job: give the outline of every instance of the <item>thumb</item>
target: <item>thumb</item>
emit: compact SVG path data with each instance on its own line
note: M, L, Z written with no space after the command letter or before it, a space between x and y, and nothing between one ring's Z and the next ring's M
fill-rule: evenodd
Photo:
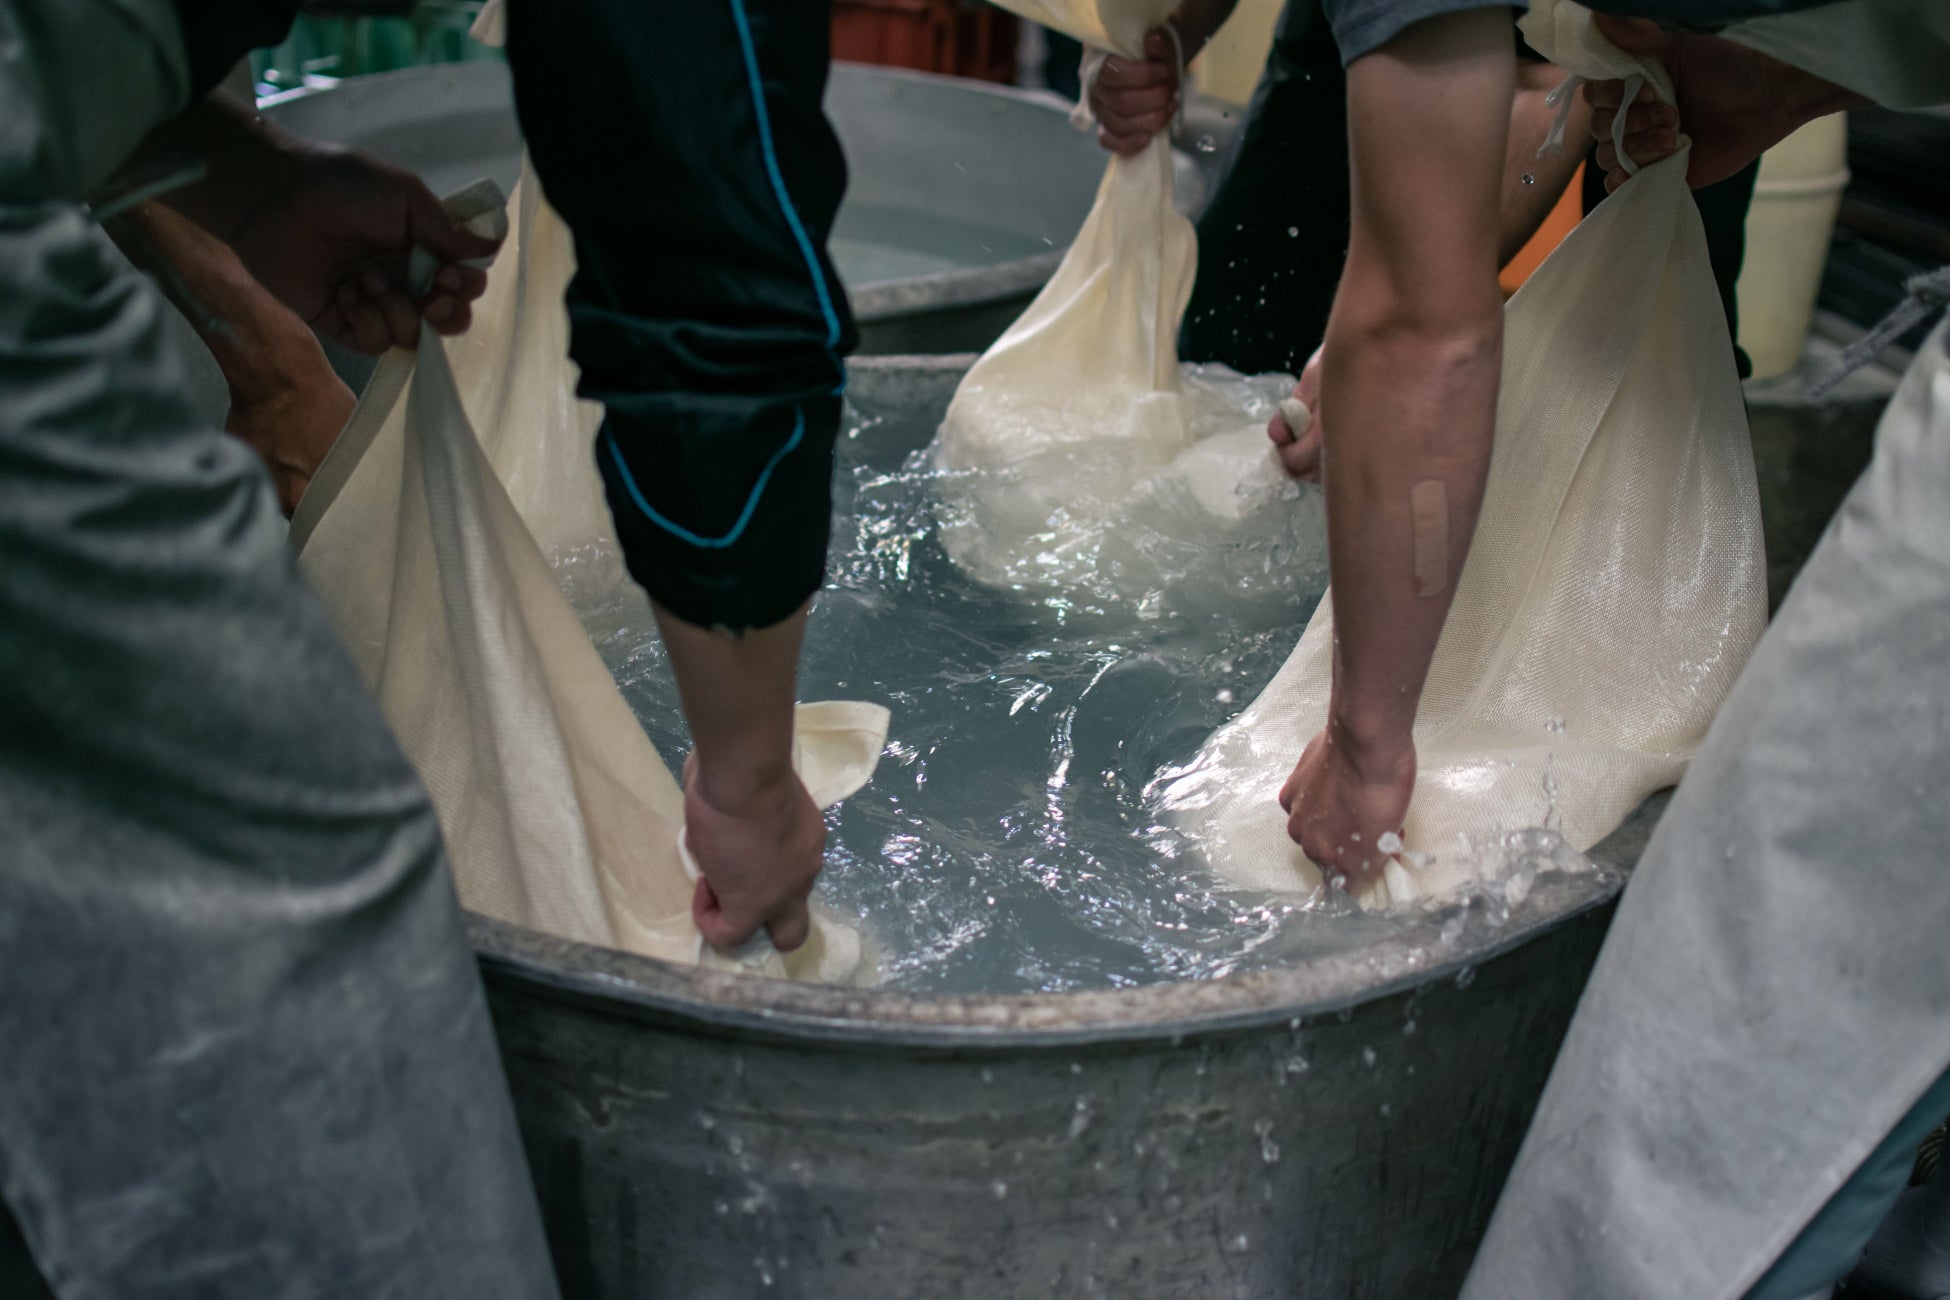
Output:
M457 222L430 190L417 182L409 198L409 232L414 245L425 249L444 263L460 262L492 256L498 249L501 241L474 233Z
M1674 34L1666 31L1654 20L1638 18L1625 18L1599 13L1592 16L1600 34L1622 51L1639 56L1662 57L1675 39Z

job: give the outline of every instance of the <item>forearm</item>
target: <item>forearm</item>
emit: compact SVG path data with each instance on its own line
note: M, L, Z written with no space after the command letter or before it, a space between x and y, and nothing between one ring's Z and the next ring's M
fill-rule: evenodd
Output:
M735 638L702 629L653 604L653 608L674 672L697 755L696 778L708 803L722 812L735 813L758 791L768 790L790 775L797 664L807 609L803 605L779 623Z
M250 274L230 247L190 220L157 201L140 204L109 223L108 232L135 264L154 276L165 293L189 321L216 360L234 395L249 400L290 384L287 352L280 342L303 333L312 353L317 349L304 325Z
M1571 95L1563 141L1557 148L1539 155L1559 111L1544 101L1567 74L1552 64L1528 62L1518 64L1518 85L1512 99L1510 129L1501 183L1501 222L1498 246L1498 266L1507 264L1535 234L1560 198L1588 151L1590 106L1581 95Z
M1324 384L1335 418L1326 424L1327 507L1336 632L1332 726L1357 749L1385 752L1405 745L1481 506L1493 439L1501 343L1501 306L1492 296L1477 317L1430 329L1401 314L1354 321L1338 309L1327 330Z
M201 178L161 194L161 202L225 241L291 177L301 144L226 92L217 90L150 134L124 169L125 177L151 177L200 167Z
M1406 751L1419 697L1479 513L1493 437L1502 325L1496 254L1500 230L1498 182L1505 159L1514 70L1506 10L1479 10L1424 21L1349 66L1350 144L1354 183L1349 254L1328 329L1322 399L1326 411L1325 478L1336 636L1335 675L1329 727L1355 747L1391 759Z

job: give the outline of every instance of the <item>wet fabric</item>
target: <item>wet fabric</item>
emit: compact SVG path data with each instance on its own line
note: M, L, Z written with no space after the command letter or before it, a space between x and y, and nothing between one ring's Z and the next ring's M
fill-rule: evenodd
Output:
M1162 132L1135 156L1111 156L1091 211L1055 273L1025 311L968 371L951 402L930 453L938 470L940 540L955 564L981 583L1090 604L1164 599L1170 590L1225 582L1220 573L1227 552L1284 545L1298 512L1286 508L1304 492L1284 477L1264 432L1275 402L1292 391L1290 376L1244 378L1219 366L1207 373L1180 364L1175 347L1198 259L1192 225L1174 206L1172 153ZM1112 50L1129 57L1172 8L1165 0L1063 4L1022 2L1019 12L1067 31L1090 46L1085 71L1091 76ZM1086 100L1071 120L1090 126Z
M1761 162L1757 160L1719 182L1692 190L1693 201L1699 210L1713 273L1730 336L1736 339L1735 350L1737 372L1743 380L1752 374L1751 360L1737 342L1739 326L1737 284L1744 261L1746 218L1751 207ZM1604 172L1590 161L1582 173L1583 210L1587 215L1607 198Z
M563 290L576 269L567 230L527 175L518 202L519 228L510 234L468 334L450 346L425 327L416 352L395 350L382 359L351 421L292 518L301 565L432 795L451 854L461 901L472 910L575 940L681 962L734 963L770 975L849 983L872 977L874 956L855 928L819 908L809 943L783 958L763 939L741 957L722 959L702 943L690 914L694 882L680 851L684 800L565 597L537 535L567 560L616 550L599 486L582 452L597 412L574 398L574 371L563 355ZM871 776L887 733L887 710L868 703L802 705L795 734L795 766L822 807L851 794ZM481 223L500 219L499 196L462 195Z
M844 156L821 107L828 63L830 4L803 0L711 0L703 4L647 4L637 0L516 0L507 7L508 51L521 127L552 202L574 231L578 272L569 292L573 355L581 371L581 394L606 410L595 451L631 572L656 600L688 623L738 631L775 624L799 607L822 583L831 512L832 446L838 430L844 358L857 341L849 307L825 246L845 186Z
M556 1293L473 958L464 939L431 805L291 561L273 492L254 453L197 417L162 327L163 302L77 206L22 195L72 173L44 153L76 137L41 129L66 90L44 97L0 66L0 122L0 672L0 1043L0 1190L53 1293L65 1300L251 1300L279 1296L550 1300ZM113 18L95 24L94 68L154 67L154 51L124 50ZM147 104L157 87L116 82L123 104ZM27 0L0 0L0 22L17 31ZM67 16L96 6L57 0Z
M1429 670L1414 729L1418 774L1403 837L1409 853L1359 895L1364 905L1398 905L1462 890L1497 862L1482 849L1500 833L1526 827L1555 828L1578 851L1596 844L1650 793L1677 780L1759 635L1767 613L1758 496L1745 412L1698 213L1687 192L1685 149L1642 173L1578 226L1507 304L1493 457L1474 539ZM1316 889L1321 874L1289 836L1277 796L1304 742L1326 724L1335 640L1331 598L1323 599L1291 657L1258 699L1211 738L1163 797L1219 874L1247 888ZM1539 0L1524 23L1529 43L1569 71L1592 77L1644 73L1667 99L1671 84L1597 38L1585 10Z
M1950 359L1940 324L1919 354L1879 427L1875 455L1793 586L1637 866L1464 1293L1467 1300L1573 1295L1730 1300L1751 1288L1950 1064L1950 952L1943 943L1944 854L1950 811L1941 797L1950 598Z

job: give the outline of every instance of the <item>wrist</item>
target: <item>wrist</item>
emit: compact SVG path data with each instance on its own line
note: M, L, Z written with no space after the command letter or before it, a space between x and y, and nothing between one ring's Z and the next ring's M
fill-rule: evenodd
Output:
M745 817L774 806L793 792L798 780L789 754L708 754L701 748L697 753L692 776L696 794L713 811L728 817Z
M1353 771L1365 780L1383 781L1398 773L1404 764L1413 764L1414 754L1411 727L1391 718L1365 717L1336 700L1330 706L1327 728L1329 742Z
M307 329L283 342L271 342L269 331L254 331L248 326L237 331L252 342L248 347L211 347L235 404L246 406L266 404L289 396L314 392L337 379L315 337Z

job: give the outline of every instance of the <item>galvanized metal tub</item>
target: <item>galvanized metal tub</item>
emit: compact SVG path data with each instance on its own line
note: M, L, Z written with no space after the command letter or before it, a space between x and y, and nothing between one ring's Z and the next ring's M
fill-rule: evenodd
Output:
M865 353L978 351L994 340L1048 279L1090 208L1107 158L1091 136L1068 125L1068 104L1047 94L898 70L841 64L833 68L826 104L847 153L850 185L835 227L832 250L854 308ZM361 147L416 171L443 194L485 175L510 186L518 176L521 144L506 65L489 61L419 68L368 76L268 102L267 115L300 135ZM1205 181L1191 158L1178 155L1179 202L1189 210L1203 202ZM889 259L889 239L908 241Z
M474 918L471 923L563 1284L570 1297L846 1297L850 1300L1249 1297L1430 1300L1455 1293L1540 1090L1605 928L1617 875L1548 876L1500 921L1485 905L1429 916L1392 941L1279 969L1205 982L1088 993L944 997L787 984L660 964ZM855 363L849 400L919 439L929 436L967 359L886 358ZM1620 869L1634 864L1656 813L1648 807L1594 855Z

